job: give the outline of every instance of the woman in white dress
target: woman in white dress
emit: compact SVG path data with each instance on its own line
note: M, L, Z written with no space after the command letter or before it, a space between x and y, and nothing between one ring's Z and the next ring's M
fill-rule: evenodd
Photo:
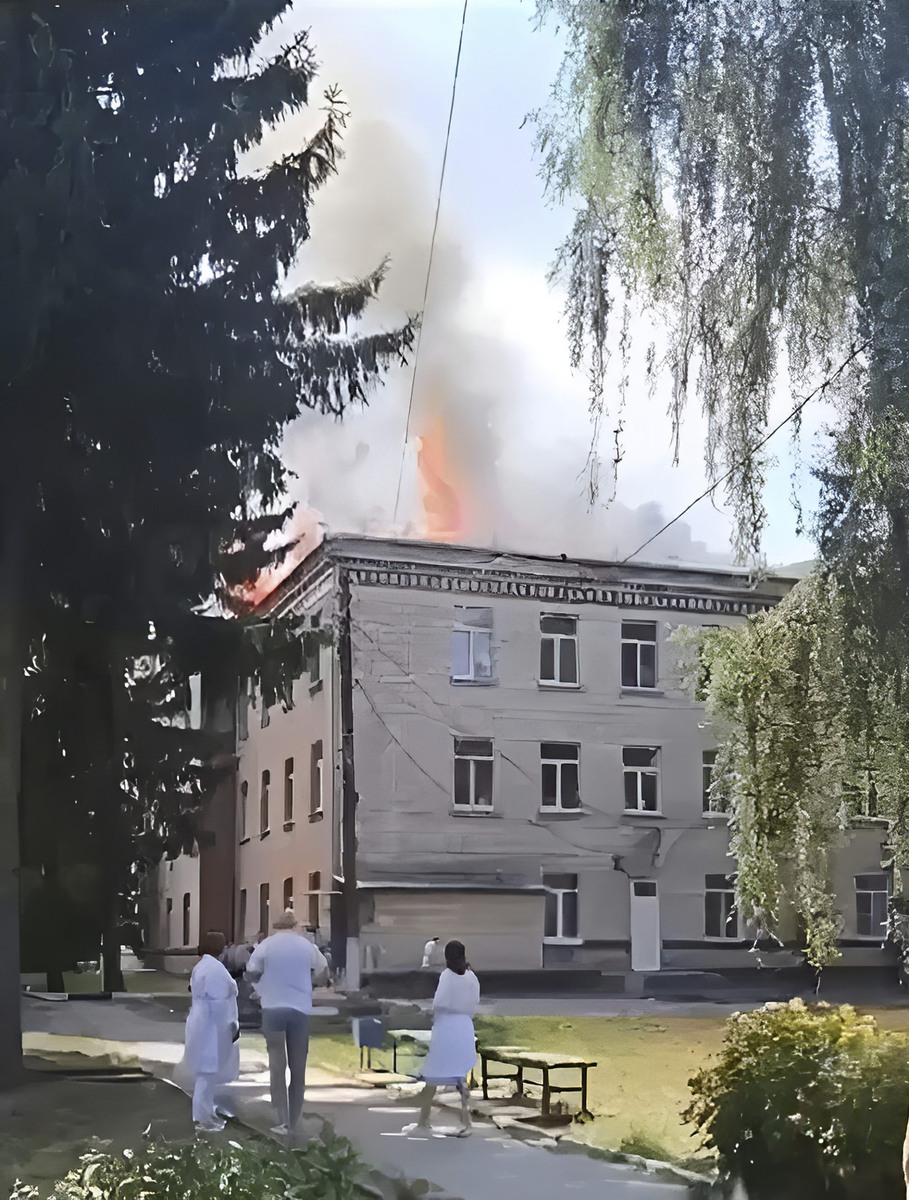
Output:
M189 978L192 1001L186 1024L184 1057L180 1070L184 1078L193 1083L192 1115L198 1129L207 1132L223 1129L225 1123L216 1106L216 1094L219 1088L237 1079L239 1074L239 1029L237 999L237 984L219 958L225 947L225 937L219 933L207 933L199 946L200 959Z
M467 1136L470 1131L469 1090L467 1081L476 1064L476 1040L473 1019L479 1005L480 995L479 981L467 962L465 948L460 941L450 941L445 948L446 967L442 972L433 1002L433 1025L429 1050L421 1075L425 1085L420 1097L420 1116L413 1129L429 1130L432 1102L438 1087L456 1087L461 1097L461 1123L457 1136Z

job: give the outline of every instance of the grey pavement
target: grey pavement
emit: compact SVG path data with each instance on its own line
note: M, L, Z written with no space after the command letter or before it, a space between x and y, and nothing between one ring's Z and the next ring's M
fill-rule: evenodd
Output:
M304 1116L326 1118L338 1134L349 1139L367 1163L388 1174L428 1180L442 1195L469 1200L499 1200L506 1194L520 1190L521 1200L547 1200L564 1191L581 1200L687 1200L688 1190L685 1185L663 1182L632 1167L600 1161L582 1154L558 1152L508 1134L486 1121L477 1121L469 1140L439 1134L429 1137L403 1133L403 1128L415 1119L416 1107L406 1101L395 1102L382 1090L352 1084L313 1068L307 1072L307 1098ZM26 998L23 1005L23 1022L27 1049L133 1054L165 1079L182 1054L183 1018L164 1003L130 997L107 1002L72 1001L56 1003ZM239 1119L261 1131L267 1130L272 1120L267 1098L268 1076L259 1043L241 1037L242 1075L231 1091ZM453 1127L453 1116L443 1109L433 1115L439 1128Z

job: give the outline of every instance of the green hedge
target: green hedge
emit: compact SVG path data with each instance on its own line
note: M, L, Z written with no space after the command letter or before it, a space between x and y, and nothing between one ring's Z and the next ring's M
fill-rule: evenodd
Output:
M909 1107L909 1037L881 1031L872 1017L860 1016L852 1007L809 1006L795 999L787 1004L770 1004L755 1012L735 1015L728 1021L720 1061L689 1081L694 1098L683 1117L699 1129L719 1155L721 1174L744 1183L750 1200L906 1200L901 1161Z

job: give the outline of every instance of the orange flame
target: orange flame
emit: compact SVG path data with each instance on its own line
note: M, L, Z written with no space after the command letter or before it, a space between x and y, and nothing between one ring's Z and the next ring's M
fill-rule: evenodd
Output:
M242 609L254 609L262 605L281 583L288 578L293 571L322 541L323 533L318 514L314 510L301 506L295 513L285 536L289 544L286 555L273 567L262 572L256 580L235 591L235 598Z
M446 436L444 423L440 415L433 419L429 432L417 438L418 462L421 492L425 521L425 535L429 540L440 541L457 540L463 536L465 525L461 504L456 491L451 482L452 470L446 452Z

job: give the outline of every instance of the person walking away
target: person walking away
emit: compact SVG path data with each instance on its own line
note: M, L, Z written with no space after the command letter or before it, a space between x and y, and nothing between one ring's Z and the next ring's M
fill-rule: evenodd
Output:
M424 947L421 969L428 969L438 965L438 951L439 937L433 937L427 941Z
M323 977L327 972L327 962L316 946L300 933L294 912L287 911L275 920L273 934L260 943L250 958L246 972L260 998L262 1010L262 1026L269 1058L271 1098L279 1122L271 1131L283 1137L294 1132L301 1116L305 1089L305 1072L308 1053L310 1017L313 1011L313 977Z
M468 1136L471 1129L468 1079L476 1064L476 1040L473 1019L479 1005L480 989L478 979L468 964L464 945L458 941L450 941L445 948L446 967L441 974L433 1003L433 1024L429 1050L421 1075L424 1085L420 1098L420 1114L416 1124L408 1127L407 1131L431 1129L431 1105L438 1087L457 1087L461 1100L461 1124L456 1135L463 1137Z
M239 1074L239 1026L237 1004L237 985L220 959L225 947L225 939L222 933L209 932L202 938L199 948L200 959L190 977L191 1005L186 1024L183 1072L193 1084L192 1103L192 1116L198 1130L209 1132L224 1129L225 1122L216 1104L218 1090L237 1079Z

